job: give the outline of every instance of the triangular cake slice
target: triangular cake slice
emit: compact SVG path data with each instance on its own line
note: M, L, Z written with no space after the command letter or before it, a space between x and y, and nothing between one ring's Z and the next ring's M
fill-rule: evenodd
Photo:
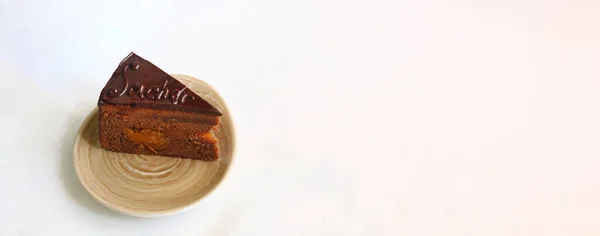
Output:
M100 144L103 149L118 152L176 157L212 161L218 160L219 154L219 148L218 141L213 132L220 122L221 112L183 84L150 62L131 52L126 58L122 60L101 92L98 103L99 111L99 134Z

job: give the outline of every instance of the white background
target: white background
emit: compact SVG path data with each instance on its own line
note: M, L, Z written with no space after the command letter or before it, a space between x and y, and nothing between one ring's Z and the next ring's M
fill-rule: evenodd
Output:
M0 10L0 235L469 235L600 235L600 2L592 0L501 0L407 1L403 0L117 1L44 1L2 0ZM183 73L201 78L213 85L229 104L238 131L239 145L236 162L227 181L192 211L167 218L141 219L117 214L96 203L80 185L73 170L71 153L75 131L95 105L100 90L123 57L133 50L170 73Z

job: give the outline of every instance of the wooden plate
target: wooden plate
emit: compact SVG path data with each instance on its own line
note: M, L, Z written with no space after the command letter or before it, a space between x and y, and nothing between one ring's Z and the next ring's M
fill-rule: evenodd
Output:
M98 136L98 108L94 109L83 123L76 137L74 149L74 165L78 176L85 189L102 204L118 212L129 215L143 217L152 217L170 215L190 208L195 205L222 182L233 160L236 145L234 128L230 114L225 103L218 93L207 83L189 76L181 75L172 75L222 112L222 120L216 133L221 150L221 156L218 161L212 162L167 157L129 154L112 152L100 148Z

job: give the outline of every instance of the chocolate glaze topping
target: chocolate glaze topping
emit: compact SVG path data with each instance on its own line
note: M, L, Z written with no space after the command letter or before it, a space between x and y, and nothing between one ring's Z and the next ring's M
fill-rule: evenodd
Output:
M101 92L98 105L106 103L120 105L127 105L163 109L169 109L187 111L202 112L220 116L222 114L215 108L176 79L169 75L153 64L132 52L124 59L121 62Z

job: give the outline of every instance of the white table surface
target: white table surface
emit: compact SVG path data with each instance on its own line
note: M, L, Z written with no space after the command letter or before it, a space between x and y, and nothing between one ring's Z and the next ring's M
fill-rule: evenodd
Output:
M3 0L0 9L0 235L470 235L600 235L600 2L595 0L455 1L346 0L258 1L41 1ZM154 219L133 218L113 212L96 203L80 185L73 168L71 154L74 134L97 101L98 93L120 60L132 50L170 72L187 74L202 78L217 88L228 103L236 121L239 141L238 156L229 178L194 210L180 215Z

